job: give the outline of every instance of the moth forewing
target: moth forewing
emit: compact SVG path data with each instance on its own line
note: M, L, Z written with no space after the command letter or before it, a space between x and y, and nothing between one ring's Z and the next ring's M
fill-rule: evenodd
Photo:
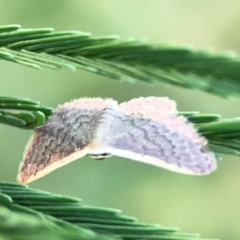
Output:
M86 155L89 155L96 159L101 159L114 155L150 164L180 173L198 175L204 175L212 172L217 168L216 159L213 153L208 150L207 145L207 140L199 135L197 131L192 124L188 123L187 119L178 115L175 102L166 97L149 97L135 99L118 105L117 102L111 99L92 98L83 98L64 104L56 109L51 117L43 125L36 129L36 133L31 137L27 145L23 160L20 165L19 172L17 179L22 183L28 183L42 177L58 168Z

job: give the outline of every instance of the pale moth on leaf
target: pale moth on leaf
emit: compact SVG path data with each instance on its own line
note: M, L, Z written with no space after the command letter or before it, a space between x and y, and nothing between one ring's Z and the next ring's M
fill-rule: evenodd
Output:
M20 165L19 172L17 179L22 183L28 183L42 177L60 167L73 161L88 155L98 159L102 159L108 156L114 155L150 164L180 173L196 175L204 175L213 172L216 168L216 159L214 154L207 149L207 141L197 133L192 124L187 122L187 119L178 115L175 102L166 97L148 97L144 98L139 98L119 104L114 99L88 98L82 98L62 105L58 107L50 118L41 126L36 128L34 134L27 145L23 160Z

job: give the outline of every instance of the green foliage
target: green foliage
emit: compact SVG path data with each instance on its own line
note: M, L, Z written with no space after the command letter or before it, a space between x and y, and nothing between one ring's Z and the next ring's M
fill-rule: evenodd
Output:
M68 31L54 32L54 28L30 29L23 29L18 25L10 25L8 26L0 26L0 60L5 60L38 69L45 67L56 70L63 68L67 68L74 71L80 69L112 78L118 80L124 80L132 83L138 80L149 82L157 81L165 84L169 84L192 89L197 89L223 97L240 97L240 59L228 54L213 54L210 50L196 51L189 47L182 47L172 44L152 44L143 39L137 39L131 38L122 40L117 36L92 37L90 33L75 31ZM164 227L154 224L145 224L132 217L121 215L119 210L87 206L80 203L79 199L57 195L29 188L23 185L12 183L0 182L0 240L13 240L30 239L34 240L47 239L51 240L70 239L98 240L131 239L155 239L190 240L199 239L197 234L190 234L180 233L178 228ZM223 119L217 114L201 114L197 112L179 112L197 127L199 133L208 140L208 145L216 154L221 153L236 155L240 155L240 118ZM38 102L23 98L0 97L0 123L25 129L32 129L43 124L52 113L53 109L49 107L41 107Z
M24 187L18 186L14 184L4 183L0 183L0 240L19 240L23 239L40 240L44 239L57 240L67 239L72 240L86 239L87 240L112 240L117 238L97 233L87 229L81 227L58 219L31 209L31 208L21 206L21 204L16 204L17 200L12 200L21 196L22 200L25 197L31 201L31 197L35 196L35 200L37 198L37 194L43 196L39 194L29 190L30 192L24 191ZM65 198L59 197L59 201ZM50 200L51 198L51 194L49 197ZM9 196L13 195L12 198ZM53 195L52 199L54 199Z
M39 106L39 102L33 101L26 98L7 97L1 96L0 97L0 123L2 123L26 129L31 129L38 126L43 124L45 122L45 118L49 116L52 113L53 109L49 107L41 107ZM3 110L6 109L8 110Z
M121 215L119 210L107 208L101 208L82 205L79 199L54 194L29 188L27 186L13 183L0 182L0 240L7 240L14 239L19 240L23 239L40 240L44 239L55 240L65 239L74 240L103 240L126 239L153 239L176 240L191 240L200 239L198 234L194 234L180 233L178 228L168 227L164 227L157 224L148 224L139 222L136 218L127 216Z
M172 44L151 44L142 39L131 38L122 40L117 36L92 37L90 33L75 31L70 31L54 32L54 28L30 29L23 29L18 25L11 25L7 26L0 26L0 59L9 61L38 69L45 67L57 70L65 67L72 70L81 69L119 80L125 80L133 83L136 79L148 82L158 81L166 84L170 84L193 89L199 89L223 97L233 96L240 97L240 86L239 82L240 72L240 59L230 54L213 54L210 50L196 51L189 47L182 47Z
M192 122L197 129L200 134L208 140L208 144L210 149L217 154L221 153L226 154L236 155L240 156L240 118L222 119L220 115L216 114L208 114L192 113L190 112L188 113L181 112L179 113L187 117L190 122Z

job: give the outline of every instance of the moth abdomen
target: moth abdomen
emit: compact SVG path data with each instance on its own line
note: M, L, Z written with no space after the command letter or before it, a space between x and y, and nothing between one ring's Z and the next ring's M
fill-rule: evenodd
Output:
M98 117L98 119L95 130L96 132L94 137L99 140L101 140L109 131L114 119L115 118L118 106L116 101L112 101L101 111Z

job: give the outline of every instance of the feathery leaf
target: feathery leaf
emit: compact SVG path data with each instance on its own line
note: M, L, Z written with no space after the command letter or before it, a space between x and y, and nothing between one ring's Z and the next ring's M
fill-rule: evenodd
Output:
M92 240L137 239L153 239L176 240L193 240L200 239L198 234L181 233L178 228L172 227L164 227L157 224L148 224L139 222L136 218L122 215L120 210L87 206L80 203L79 199L67 197L29 188L27 186L13 183L0 182L0 239L29 239L38 240L47 238L56 240L65 239L75 240L76 239Z
M233 96L240 97L240 59L233 54L215 54L209 50L203 50L199 51L195 50L190 47L181 47L174 44L155 44L147 43L145 39L139 39L131 38L122 40L117 36L92 37L89 32L71 31L54 32L54 28L27 29L23 29L18 25L11 25L7 26L0 26L0 59L6 60L37 69L44 67L56 70L63 68L68 68L74 71L78 68L112 78L119 80L125 80L133 83L136 79L148 82L152 82L156 81L192 89L198 89L204 91L223 97Z
M8 124L9 125L26 129L32 129L43 124L47 118L52 114L53 108L49 107L43 107L39 106L39 102L33 101L26 98L10 97L1 96L0 99L0 123Z

